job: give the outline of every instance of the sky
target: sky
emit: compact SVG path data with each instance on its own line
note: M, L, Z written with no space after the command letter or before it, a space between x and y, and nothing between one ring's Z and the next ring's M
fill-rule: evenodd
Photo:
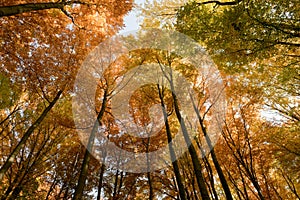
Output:
M137 30L139 27L139 23L143 22L142 21L141 17L137 17L137 8L134 8L130 13L125 16L124 21L125 27L119 32L120 34L135 30ZM140 5L144 5L142 4L146 1L144 0L134 0L135 4Z

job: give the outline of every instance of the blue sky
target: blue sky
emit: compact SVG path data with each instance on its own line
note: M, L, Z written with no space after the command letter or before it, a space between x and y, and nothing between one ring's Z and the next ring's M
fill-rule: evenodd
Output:
M139 23L143 22L142 21L141 17L137 17L137 10L135 7L129 14L125 16L124 20L125 26L119 33L124 33L130 31L137 30L139 27ZM144 0L134 0L135 4L140 5L144 5L142 4L146 1Z

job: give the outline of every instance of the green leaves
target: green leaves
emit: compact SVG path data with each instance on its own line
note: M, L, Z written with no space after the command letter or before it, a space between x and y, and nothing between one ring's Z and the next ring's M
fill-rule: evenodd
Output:
M296 7L291 7L296 2L283 3L279 0L274 0L270 1L256 1L242 2L234 6L227 6L217 7L212 4L200 5L194 2L187 4L178 10L176 28L179 31L197 40L206 47L214 58L218 65L228 71L238 71L239 68L254 61L271 58L275 55L281 55L295 49L298 43L297 37L299 37L299 23L295 22L300 19ZM229 67L225 64L229 62L234 63Z
M20 96L20 89L17 85L12 83L12 82L9 78L4 75L0 73L0 109L3 109L8 108L14 105L19 98Z

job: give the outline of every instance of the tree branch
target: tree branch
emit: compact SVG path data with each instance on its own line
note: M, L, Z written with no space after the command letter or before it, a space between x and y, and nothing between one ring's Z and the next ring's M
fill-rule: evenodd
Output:
M210 4L214 4L222 6L235 5L239 4L242 0L231 1L229 2L224 2L212 0L213 1L200 2L196 4L199 5L203 5Z
M36 11L40 10L53 9L63 9L67 2L60 2L54 3L50 2L52 3L34 3L22 4L10 6L6 6L0 7L0 17L9 16L11 16L28 12Z
M79 0L80 1L60 1L56 2L40 3L31 3L23 4L8 6L4 6L0 7L0 17L11 16L24 13L35 11L51 9L58 9L63 11L64 13L64 7L70 5L74 4L87 5L98 5L85 2L83 2Z

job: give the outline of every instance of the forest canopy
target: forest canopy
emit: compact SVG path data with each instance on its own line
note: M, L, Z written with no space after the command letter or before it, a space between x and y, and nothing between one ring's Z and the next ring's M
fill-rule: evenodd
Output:
M199 0L195 1L161 0L145 1L145 7L139 7L131 0L1 0L0 8L0 199L75 199L107 199L111 200L124 199L204 199L237 199L241 200L266 199L300 199L300 33L300 6L298 0ZM124 18L134 7L138 7L142 21L141 28L135 35L121 37L124 44L114 38L124 26ZM87 110L90 117L77 116L74 110ZM91 97L89 90L81 88L78 84L96 89ZM145 162L136 165L139 155L144 155ZM157 157L151 158L152 153L165 148ZM111 145L117 147L112 157L109 152ZM130 161L124 154L125 150L133 155ZM197 71L197 64L203 68L203 75ZM122 165L133 163L130 171ZM153 171L151 166L165 166ZM180 35L179 39L170 34ZM143 171L135 170L144 166ZM74 100L81 100L75 105ZM178 87L182 93L176 92ZM138 135L133 134L138 129Z

